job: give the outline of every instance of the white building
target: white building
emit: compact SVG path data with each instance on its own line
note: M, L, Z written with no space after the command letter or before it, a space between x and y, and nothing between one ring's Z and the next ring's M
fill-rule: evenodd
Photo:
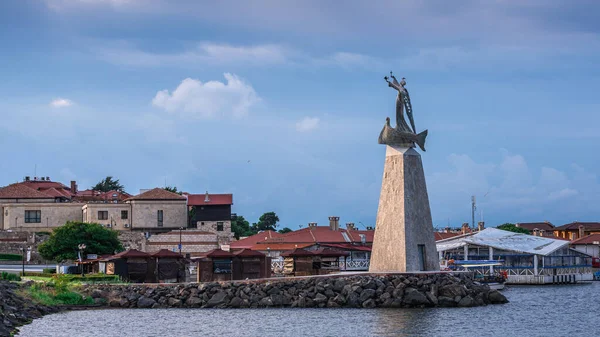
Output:
M508 276L507 284L534 284L573 283L583 281L591 281L593 277L591 256L582 252L569 248L570 241L517 233L491 228L479 232L467 234L435 242L442 261L446 259L463 260L504 260L504 266L494 268L506 271Z

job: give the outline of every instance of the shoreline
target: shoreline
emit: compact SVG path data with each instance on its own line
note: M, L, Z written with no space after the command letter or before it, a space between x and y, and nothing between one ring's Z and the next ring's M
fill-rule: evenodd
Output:
M16 305L11 312L26 312L27 316L10 321L10 326L4 326L4 322L0 321L0 336L10 336L19 332L18 328L46 315L71 311L85 310L175 308L331 308L406 308L472 307L508 303L505 296L487 286L473 282L469 273L430 272L426 273L363 273L341 274L200 283L152 284L93 284L80 286L79 294L93 298L96 305L74 305L44 306L20 295L15 292L31 283L20 284L8 282L0 282L0 290L4 296L6 292ZM2 316L7 316L3 310Z

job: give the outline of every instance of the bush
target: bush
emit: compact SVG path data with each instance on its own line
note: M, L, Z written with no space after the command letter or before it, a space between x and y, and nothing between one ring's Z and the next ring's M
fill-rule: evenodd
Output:
M21 281L21 279L19 275L10 273L4 271L0 274L0 278L3 280L14 281Z
M0 260L9 261L21 261L23 257L22 255L18 254L0 254Z
M55 274L56 272L56 268L43 268L42 273L47 274Z

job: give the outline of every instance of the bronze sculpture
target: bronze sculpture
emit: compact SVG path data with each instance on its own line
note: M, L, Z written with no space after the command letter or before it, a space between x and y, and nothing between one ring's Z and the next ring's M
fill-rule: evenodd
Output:
M425 152L425 141L428 131L426 130L416 135L416 130L413 115L412 107L408 90L405 88L406 82L404 77L399 83L391 71L389 76L384 77L389 87L395 88L398 92L396 103L396 126L392 129L389 117L386 118L386 124L380 134L378 144L394 145L410 147L414 147L415 142ZM404 118L404 108L410 122L410 127ZM389 78L393 79L390 82Z

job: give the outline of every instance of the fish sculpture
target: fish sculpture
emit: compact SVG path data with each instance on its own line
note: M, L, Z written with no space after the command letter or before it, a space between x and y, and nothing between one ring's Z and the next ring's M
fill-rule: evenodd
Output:
M422 151L426 151L425 148L425 141L428 133L428 129L417 134L411 132L401 131L395 128L391 127L390 122L390 118L386 116L386 123L383 128L379 136L378 142L379 144L394 145L406 146L411 147L416 143Z

